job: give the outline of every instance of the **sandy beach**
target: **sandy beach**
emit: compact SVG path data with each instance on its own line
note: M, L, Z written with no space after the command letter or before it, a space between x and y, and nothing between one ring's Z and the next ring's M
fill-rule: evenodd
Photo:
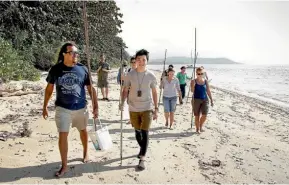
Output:
M166 184L233 183L289 183L289 111L281 107L215 87L212 87L212 94L216 104L211 108L205 127L205 132L198 135L194 134L195 129L190 129L191 111L191 104L178 105L175 118L176 124L173 130L166 129L164 119L163 108L161 104L158 120L153 122L150 133L150 142L146 162L146 170L140 172L136 170L138 147L132 127L124 121L123 138L123 163L120 167L120 112L118 111L119 87L116 83L117 70L115 68L110 75L110 102L99 100L100 116L102 123L108 126L110 134L113 140L113 148L107 151L96 151L90 140L89 151L91 162L86 164L81 163L82 149L78 132L75 128L70 130L69 139L69 170L63 178L57 178L53 176L60 166L60 157L58 147L58 135L54 119L54 109L55 91L49 105L49 120L42 119L42 109L46 74L37 82L13 82L2 85L2 90L24 92L30 91L32 94L8 97L8 92L4 93L0 100L0 183L43 183L47 184L58 183L62 184L109 183L123 183L128 184L143 183ZM31 137L21 137L21 130L23 123L27 123L32 131ZM211 165L213 160L217 160L221 162L220 166ZM155 70L155 74L159 80L161 74ZM96 75L93 73L93 81L96 82ZM103 99L99 90L99 99ZM91 111L91 101L89 107Z

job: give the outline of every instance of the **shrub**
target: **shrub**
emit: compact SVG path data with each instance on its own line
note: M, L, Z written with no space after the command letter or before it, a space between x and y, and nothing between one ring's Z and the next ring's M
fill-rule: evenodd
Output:
M19 55L15 49L13 49L12 44L7 41L3 40L5 39L0 38L0 78L5 82L12 80L24 80L35 81L40 79L40 75L39 71L34 68L30 61L25 60L23 56Z

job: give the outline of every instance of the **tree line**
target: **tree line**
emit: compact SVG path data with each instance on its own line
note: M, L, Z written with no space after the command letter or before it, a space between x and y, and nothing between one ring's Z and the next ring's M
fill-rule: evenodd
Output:
M76 43L80 50L80 57L85 63L85 56L84 49L85 45L84 30L84 25L82 17L83 13L83 3L78 1L1 1L0 4L0 69L0 78L5 81L26 79L29 80L37 80L40 76L38 70L47 70L55 63L58 49L64 41L72 41ZM121 57L121 46L126 47L123 39L117 35L122 32L121 28L122 22L122 14L117 6L115 1L87 1L87 12L89 36L90 41L91 61L92 69L94 69L99 59L100 53L106 54L107 61L112 65L118 65ZM129 59L128 52L123 52L123 59Z

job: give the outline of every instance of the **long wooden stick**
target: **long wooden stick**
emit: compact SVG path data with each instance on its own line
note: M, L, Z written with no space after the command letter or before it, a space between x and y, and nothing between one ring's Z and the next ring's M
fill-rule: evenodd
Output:
M191 80L195 78L195 66L197 58L196 45L197 41L196 34L196 27L195 29L194 35L195 39L195 49L194 53L195 51L194 56L194 61L192 58L192 49L191 52L191 59L193 63L193 67L194 65L192 73ZM187 95L187 99L186 104L188 102L189 96L191 90L191 86L189 86L189 90Z
M94 100L98 97L94 97L93 87L93 83L91 75L91 68L90 59L89 42L88 25L87 14L86 1L83 1L83 17L84 25L85 37L85 41L86 45L85 48L88 68L89 78L91 86L91 90L92 94L91 99L92 97L92 106L94 109L95 105L95 101ZM95 118L94 121L95 130L97 130Z
M191 86L190 84L189 89L187 94L187 98L186 103L188 102L189 96L191 90ZM193 53L192 55L193 51L191 49L191 60L194 65L193 55L192 57ZM194 69L192 72L191 81L193 79Z
M165 51L165 57L163 67L163 72L162 75L165 71L166 57L167 53L167 48ZM158 108L161 100L162 89L162 87L160 90L159 99L158 106ZM162 76L161 79L162 81Z
M195 51L194 64L192 78L193 81L195 78L195 67L197 59L198 54L196 50L197 45L196 47L197 41L196 34L197 32L195 27ZM194 115L193 109L193 105L192 104L192 108L191 123L191 129L193 127ZM193 101L193 96L192 99Z
M121 144L120 149L120 158L121 160L120 165L122 165L122 161L123 157L122 153L123 151L123 111L121 108L121 131L120 138L121 136L120 140ZM122 77L123 73L123 48L121 44L121 69L120 74ZM121 97L123 88L122 79L120 79L120 86L121 84L120 91L120 102L122 97L122 95Z

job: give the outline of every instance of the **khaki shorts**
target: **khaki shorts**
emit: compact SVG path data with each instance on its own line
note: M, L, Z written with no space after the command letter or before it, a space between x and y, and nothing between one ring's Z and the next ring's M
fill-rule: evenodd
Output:
M205 115L207 115L209 110L209 102L206 98L206 100L198 99L192 99L192 103L191 101L192 105L194 114L194 116L200 116L200 114Z
M108 86L108 81L106 80L98 80L98 87L101 88L107 88Z
M138 112L130 112L130 119L131 123L136 130L144 130L148 131L150 127L152 120L153 115L153 111L149 110L150 111Z
M58 132L69 132L70 126L72 123L72 127L76 127L79 131L86 129L88 121L89 115L87 108L85 108L78 110L71 110L67 109L57 106L56 108L55 117L55 121L57 126Z

